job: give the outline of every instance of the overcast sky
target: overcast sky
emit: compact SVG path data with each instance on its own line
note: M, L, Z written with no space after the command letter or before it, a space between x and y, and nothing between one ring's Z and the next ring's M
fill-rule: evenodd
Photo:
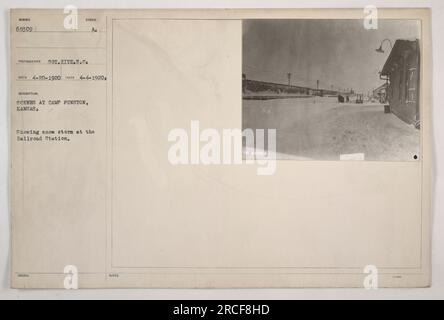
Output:
M316 88L316 80L320 79L320 88L330 89L332 84L335 88L352 88L359 92L366 93L383 83L379 78L378 73L382 68L390 52L390 44L386 41L383 46L385 53L378 53L374 50L379 47L383 39L388 38L394 44L397 39L420 39L420 22L411 20L385 20L379 19L377 30L368 30L363 27L363 20L243 20L243 73L250 79L282 83L287 83L287 73L292 72L292 84Z

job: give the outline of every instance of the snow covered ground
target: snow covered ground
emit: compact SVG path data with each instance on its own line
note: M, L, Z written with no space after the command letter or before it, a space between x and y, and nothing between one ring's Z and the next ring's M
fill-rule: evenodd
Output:
M321 97L263 100L243 100L243 128L261 129L272 128L277 129L277 149L278 159L303 159L326 160L339 160L341 154L363 153L366 160L395 161L414 161L415 154L419 158L420 140L420 132L411 125L405 123L393 114L385 114L383 105L368 103L361 104L347 103L338 103L337 98Z

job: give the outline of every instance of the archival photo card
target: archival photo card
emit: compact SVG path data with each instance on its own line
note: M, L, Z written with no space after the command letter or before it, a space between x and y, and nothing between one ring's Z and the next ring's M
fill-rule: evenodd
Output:
M356 9L147 10L81 9L77 29L67 29L64 22L69 16L61 9L15 9L10 12L11 83L10 98L10 140L11 288L320 288L353 287L365 289L415 287L431 285L430 245L432 180L431 133L432 88L430 11L426 9L377 9L377 18L368 21L364 8Z
M388 161L418 161L421 155L420 146L421 109L419 100L420 84L420 45L421 25L419 20L397 19L379 19L376 26L369 25L362 19L252 19L243 21L242 110L243 130L263 128L276 130L276 158L290 160L365 160ZM260 147L253 148L244 140L244 155L260 156Z

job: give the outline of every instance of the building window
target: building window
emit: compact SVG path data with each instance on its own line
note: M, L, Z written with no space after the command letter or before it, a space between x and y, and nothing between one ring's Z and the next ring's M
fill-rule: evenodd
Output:
M401 103L402 101L402 95L403 79L403 71L401 68L398 75L398 99Z
M404 99L403 98L403 91L404 93L403 87L404 87L406 82L405 79L405 62L403 58L401 58L400 64L398 68L399 72L398 73L398 99L400 103L402 103Z
M413 67L408 70L407 89L406 98L407 102L416 102L417 92L416 83L417 83L416 79L417 79L417 67Z

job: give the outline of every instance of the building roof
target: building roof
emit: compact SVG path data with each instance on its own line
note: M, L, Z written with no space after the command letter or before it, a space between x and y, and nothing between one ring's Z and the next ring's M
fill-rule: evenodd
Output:
M396 40L396 41L384 66L382 70L381 75L386 76L390 75L395 68L397 64L399 59L403 54L404 52L413 51L419 51L419 44L418 40L401 40Z
M387 88L388 87L388 83L387 82L383 84L373 90L373 92L378 92L382 90Z

